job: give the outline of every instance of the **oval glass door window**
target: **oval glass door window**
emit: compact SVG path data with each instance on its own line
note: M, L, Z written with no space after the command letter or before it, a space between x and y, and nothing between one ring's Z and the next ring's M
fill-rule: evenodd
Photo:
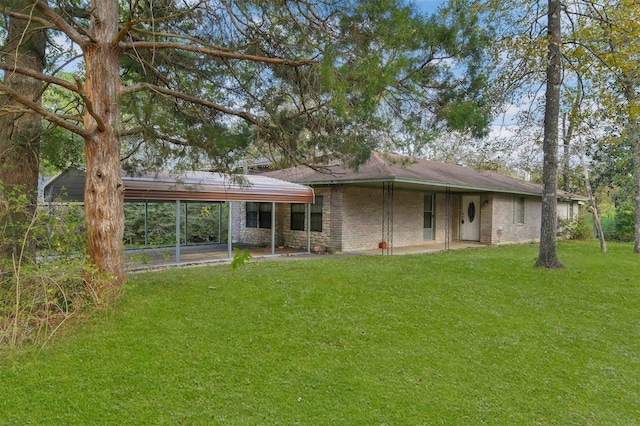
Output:
M468 209L467 214L469 222L471 223L474 221L475 215L475 204L474 202L470 202L468 206Z

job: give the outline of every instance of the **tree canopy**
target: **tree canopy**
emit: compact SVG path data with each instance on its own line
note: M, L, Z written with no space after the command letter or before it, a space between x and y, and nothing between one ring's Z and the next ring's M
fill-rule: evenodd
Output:
M122 281L123 190L120 167L209 167L228 170L250 143L259 143L262 148L290 162L311 164L339 156L355 166L368 158L369 153L383 138L410 140L426 128L470 129L477 134L484 133L490 120L482 63L487 37L472 11L461 2L444 17L427 17L411 4L396 0L358 1L258 1L198 0L194 2L129 0L67 0L52 2L34 0L2 4L3 30L13 21L29 22L47 33L46 67L42 70L4 59L0 65L6 75L19 74L63 92L54 103L43 104L3 81L0 85L2 96L46 119L49 133L61 128L83 139L87 173L85 200L88 259L98 270L111 275L116 286ZM72 81L59 73L75 68Z

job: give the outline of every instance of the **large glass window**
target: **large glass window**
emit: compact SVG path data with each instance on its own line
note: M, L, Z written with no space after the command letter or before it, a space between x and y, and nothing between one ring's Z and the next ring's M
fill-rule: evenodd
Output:
M311 205L310 218L310 230L317 232L322 232L322 220L323 200L323 196L315 196L314 204Z

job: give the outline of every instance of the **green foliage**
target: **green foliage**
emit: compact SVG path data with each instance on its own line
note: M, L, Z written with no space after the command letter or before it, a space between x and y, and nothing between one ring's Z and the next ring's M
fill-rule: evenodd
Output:
M145 230L145 203L126 202L124 207L125 211L125 232L124 237L126 246L133 247L175 245L176 241L175 219L176 209L174 202L149 202L146 206L146 234ZM192 244L217 242L222 243L226 242L228 237L228 205L216 203L206 203L186 202L181 204L181 244Z
M40 141L40 175L50 176L60 171L79 166L85 162L84 149L84 142L82 138L58 126L48 125L42 135ZM55 85L48 85L42 97L43 106L56 113L81 117L83 113L83 105L79 95L68 91ZM70 82L74 82L74 75L68 72L62 72L56 76Z
M251 260L252 256L248 249L244 249L234 248L234 255L231 264L233 271L237 271L238 268L243 266Z
M7 239L14 240L18 238L19 243L9 258L0 259L0 346L18 347L26 343L45 342L55 331L59 325L75 314L84 310L87 306L101 302L97 297L97 287L106 284L105 279L101 278L85 264L84 251L84 224L82 212L79 206L59 204L54 204L51 210L40 206L31 216L31 220L17 226L0 229L0 244ZM25 215L33 210L29 201L24 196L15 196L11 201L12 209L22 210Z
M558 225L558 236L570 240L587 240L593 238L593 227L583 214L576 220L568 220L570 219L559 220Z
M601 218L602 226L605 239L620 242L630 242L634 241L635 217L633 204L629 203L626 203L616 207L615 211L603 214Z
M0 361L2 423L10 424L172 424L243 425L266 424L337 425L629 425L637 423L640 413L637 401L640 390L640 311L636 303L640 298L640 262L625 244L610 244L606 254L594 242L560 242L558 248L566 269L549 271L532 267L538 246L526 245L453 251L436 255L368 256L248 264L239 275L224 265L131 274L126 292L113 310L70 328L37 356L29 353Z

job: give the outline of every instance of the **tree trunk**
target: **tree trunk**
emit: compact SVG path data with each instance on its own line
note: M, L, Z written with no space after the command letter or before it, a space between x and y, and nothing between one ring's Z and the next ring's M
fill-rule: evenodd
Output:
M630 139L633 155L633 171L635 195L634 236L634 253L640 253L640 136L638 126L638 99L635 88L635 84L636 80L634 74L626 73L623 78L622 83L626 101L627 101L628 121L627 128L628 136Z
M634 253L640 253L640 136L638 132L638 128L637 119L633 118L629 123L630 129L629 128L633 152L634 181L635 191L635 212L634 243Z
M570 176L569 178L570 170L570 153L571 141L574 127L572 118L569 118L568 128L566 122L566 115L563 118L563 148L562 169L563 187L563 191L570 192ZM577 99L574 108L578 103Z
M557 258L556 244L557 222L557 201L558 149L560 98L560 89L562 73L561 52L561 22L560 17L561 9L559 0L548 0L548 33L549 37L544 132L543 149L544 160L543 169L543 183L541 233L539 255L536 265L548 268L562 268L561 264Z
M109 290L122 284L124 280L123 238L124 228L124 188L121 177L120 158L120 143L118 133L120 122L120 108L118 101L120 87L119 68L120 52L110 44L118 34L118 0L93 0L90 33L94 39L83 47L86 64L86 77L84 89L87 98L84 119L84 125L90 136L85 139L86 167L85 205L87 236L87 254L90 265L96 268L97 272L107 274L107 280L100 289L104 297Z
M27 112L18 104L11 101L6 95L0 98L0 172L0 182L5 189L0 188L0 201L4 201L0 210L0 259L6 259L17 253L21 240L37 204L40 135L42 128L42 118L34 112ZM4 61L39 72L43 72L46 39L44 31L39 24L29 22L25 20L9 17L7 41L5 49ZM42 82L18 73L4 72L4 83L10 88L20 92L23 96L37 103L41 102ZM18 206L17 195L27 195L27 204ZM0 1L0 5L10 7L12 2ZM17 212L16 207L21 207Z

